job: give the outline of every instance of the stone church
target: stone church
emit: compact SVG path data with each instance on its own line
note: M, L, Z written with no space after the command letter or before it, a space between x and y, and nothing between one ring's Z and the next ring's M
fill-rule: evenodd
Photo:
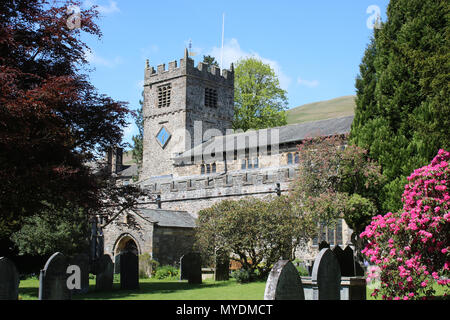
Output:
M143 115L144 119L143 163L138 182L133 180L137 173L137 166L123 166L121 153L110 154L109 162L118 184L135 183L153 195L154 200L143 203L136 209L125 212L103 226L104 251L114 259L122 250L133 250L136 254L148 253L162 265L177 263L182 255L190 250L193 242L193 232L198 211L225 199L239 199L243 197L264 197L270 194L284 194L288 192L290 183L296 174L299 159L296 146L304 139L319 136L343 135L349 133L353 116L245 132L232 130L234 106L234 69L232 64L229 70L200 63L196 66L186 50L182 59L157 66L156 71L147 61L145 71ZM308 251L298 253L298 258L306 260L315 258L319 242L325 240L332 246L349 244L351 231L341 220L332 230L323 225L318 236L311 240Z

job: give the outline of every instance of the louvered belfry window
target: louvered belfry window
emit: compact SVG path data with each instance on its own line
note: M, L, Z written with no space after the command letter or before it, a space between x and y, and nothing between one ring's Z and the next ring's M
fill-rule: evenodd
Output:
M162 107L166 107L170 106L171 98L171 84L164 84L166 85L159 86L158 89L158 107L160 108Z
M205 106L208 107L216 108L217 106L217 90L215 89L209 88L205 88Z

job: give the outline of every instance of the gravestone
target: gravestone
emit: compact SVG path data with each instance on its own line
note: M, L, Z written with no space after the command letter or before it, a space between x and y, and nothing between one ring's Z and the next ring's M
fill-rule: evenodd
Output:
M89 290L89 259L88 255L81 253L83 254L78 254L72 258L71 263L71 265L76 265L80 268L81 276L81 288L79 289L73 289L72 293L79 294L83 294L88 292Z
M139 260L137 255L129 251L120 253L120 285L121 289L130 290L139 289Z
M57 252L50 257L41 271L40 273L39 288L39 300L71 300L71 290L68 289L67 284L67 279L69 275L67 273L67 269L69 265L68 259L61 253Z
M230 266L230 261L229 256L228 254L221 251L217 251L216 256L216 265L215 269L214 276L215 281L225 281L229 280Z
M9 259L5 257L0 257L0 300L18 300L19 277L18 271L13 262Z
M202 282L201 259L200 254L193 252L181 256L180 263L180 280L188 280L188 283L193 284L201 284Z
M343 251L343 255L341 265L341 270L342 276L349 277L358 276L362 276L364 275L364 271L360 265L357 261L355 261L354 253L353 249L349 246L347 246Z
M330 244L324 240L320 242L319 247L319 253L322 249L326 248L330 248Z
M344 252L342 249L339 245L336 245L334 249L332 250L336 257L339 263L339 264L341 271L341 276L345 276L343 267L345 255L344 256Z
M305 300L301 278L295 266L288 260L279 260L273 267L270 273L266 284L264 296L264 300Z
M109 255L105 254L98 259L96 263L97 267L96 282L95 288L99 291L107 291L112 290L113 285L114 267L112 260Z
M319 253L315 260L312 275L312 281L314 289L313 296L313 300L340 300L340 294L341 274L338 260L332 250L328 248L324 248Z

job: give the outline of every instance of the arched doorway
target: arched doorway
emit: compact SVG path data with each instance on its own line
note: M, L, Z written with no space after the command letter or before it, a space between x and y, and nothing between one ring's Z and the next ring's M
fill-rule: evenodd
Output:
M120 254L124 252L131 252L136 255L139 255L139 249L138 245L136 241L131 235L127 234L123 235L121 235L118 239L114 248L114 273L120 273Z

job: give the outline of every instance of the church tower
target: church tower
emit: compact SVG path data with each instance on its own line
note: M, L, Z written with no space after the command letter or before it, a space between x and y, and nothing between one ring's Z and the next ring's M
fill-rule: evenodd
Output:
M144 120L143 166L140 180L161 176L170 175L173 170L173 157L207 140L213 136L224 135L227 129L231 129L234 110L234 70L232 64L230 70L222 69L202 63L195 67L194 61L188 55L187 48L178 66L177 61L169 62L167 71L165 64L159 65L156 71L149 64L147 59L145 71L143 112Z

